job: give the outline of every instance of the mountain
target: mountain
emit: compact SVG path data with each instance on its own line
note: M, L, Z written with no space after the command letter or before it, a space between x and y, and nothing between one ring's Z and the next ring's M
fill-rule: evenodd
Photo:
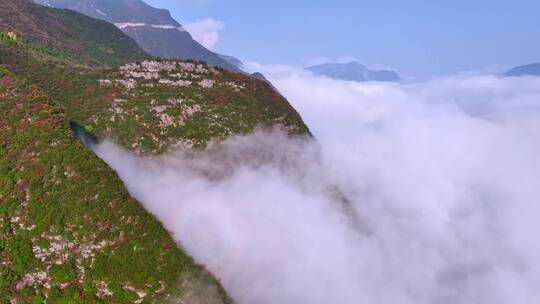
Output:
M128 63L117 68L86 71L82 74L78 70L56 72L50 67L37 66L28 70L30 81L47 88L47 92L66 107L66 112L70 118L95 134L99 138L109 137L128 149L145 154L158 154L173 149L203 149L210 141L221 140L235 134L248 134L259 126L282 126L288 130L290 134L310 134L296 110L283 97L266 82L240 73L236 73L211 67L202 62L154 59ZM56 83L63 83L59 87Z
M340 80L363 82L368 81L396 82L402 80L395 71L385 70L372 70L357 62L350 62L348 63L330 63L308 67L306 69L316 74Z
M242 69L244 63L236 57L220 54L221 57L238 68L238 69ZM245 74L257 79L262 80L266 82L272 86L272 88L276 89L271 83L262 73L258 72L257 72L250 74L245 72L241 72Z
M219 56L233 65L240 69L242 68L243 62L237 58L232 56L227 55L219 54Z
M67 124L69 120L62 107L36 86L2 86L0 90L1 99L0 106L0 142L0 256L3 262L0 266L0 303L114 303L161 302L170 297L187 300L205 301L212 298L215 303L229 303L220 286L203 267L195 265L192 259L178 248L165 229L130 196L113 170L75 140ZM194 296L182 296L187 292L195 292Z
M156 25L160 24L178 27L181 25L173 19L168 11L164 9L158 9L150 6L141 0L93 0L89 1L83 0L36 0L37 3L47 6L51 6L59 8L68 8L74 10L91 17L107 21L111 23L143 23Z
M57 56L92 65L114 65L133 60L141 59L148 55L131 39L114 26L109 23L90 18L69 10L60 10L39 6L29 1L19 0L5 1L0 1L0 31L6 32L13 31L20 35L35 52L48 52Z
M125 148L138 153L155 154L178 148L200 150L209 142L222 140L234 134L247 134L259 126L282 126L292 135L309 135L309 131L298 114L282 96L264 81L210 66L198 61L144 59L145 53L126 35L110 24L70 11L39 6L27 0L0 0L0 185L0 303L232 303L219 282L173 241L166 229L129 194L115 172L79 141L75 134L85 143L110 137Z
M540 63L532 63L534 64L530 64L516 67L512 69L505 73L505 76L540 76Z
M47 8L22 0L0 0L2 12L0 27L0 172L0 288L0 303L145 303L169 301L231 303L219 283L201 266L195 264L191 257L178 247L161 224L131 197L114 171L76 140L69 126L78 126L71 114L78 112L91 113L95 112L91 104L75 109L65 99L53 98L49 92L57 92L59 97L68 84L84 89L84 74L97 72L113 63L123 63L144 54L129 37L110 24L70 11ZM122 51L122 42L125 49L131 49L133 54L129 55Z
M217 66L234 71L241 71L238 67L219 55L207 49L193 39L191 35L175 20L171 16L168 10L153 8L141 0L34 0L40 4L60 8L72 9L88 16L113 23L125 33L131 37L146 51L152 55L164 58L192 59L204 61L213 66Z

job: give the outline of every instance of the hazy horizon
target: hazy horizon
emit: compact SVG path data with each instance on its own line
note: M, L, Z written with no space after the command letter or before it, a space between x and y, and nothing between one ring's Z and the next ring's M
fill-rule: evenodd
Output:
M352 1L348 0L311 2L307 1L259 1L255 2L210 0L146 0L153 6L169 9L174 17L184 25L194 24L200 36L212 36L210 45L215 51L264 64L308 65L314 63L349 60L354 59L373 68L392 68L405 77L422 79L470 71L496 73L501 73L515 66L540 61L540 19L537 13L540 9L540 3L532 0L505 1L453 1L449 2L401 1Z

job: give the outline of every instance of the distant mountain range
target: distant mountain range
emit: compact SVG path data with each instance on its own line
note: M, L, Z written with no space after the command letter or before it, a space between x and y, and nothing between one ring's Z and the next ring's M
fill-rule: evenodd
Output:
M34 0L36 3L57 8L65 8L74 10L88 16L113 23L126 34L132 38L146 51L152 55L167 58L191 59L204 61L213 66L219 66L234 71L240 71L235 61L231 61L232 57L220 55L209 50L193 39L189 32L185 30L179 22L172 18L168 10L155 8L140 0Z
M372 70L361 64L355 61L347 63L328 63L309 67L305 69L316 74L340 80L363 82L370 81L397 82L401 80L400 76L395 71L387 70Z
M540 76L540 63L534 63L532 64L524 65L516 67L512 69L505 73L505 76Z

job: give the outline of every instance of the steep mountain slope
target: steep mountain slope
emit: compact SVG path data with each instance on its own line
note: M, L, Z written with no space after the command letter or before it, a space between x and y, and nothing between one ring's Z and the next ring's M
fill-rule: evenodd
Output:
M230 63L219 55L205 48L196 41L192 37L177 21L173 19L168 11L152 7L140 0L34 0L38 3L59 8L67 8L75 10L86 15L113 23L132 38L145 50L152 55L167 58L191 59L204 61L213 66L219 66L234 71L239 71L238 67Z
M0 32L14 31L23 38L27 45L37 52L48 53L55 56L78 62L94 65L117 65L132 60L140 59L147 55L135 42L109 23L87 17L73 11L46 8L24 0L15 0L7 1L0 1Z
M330 63L308 67L306 69L316 74L325 76L336 79L342 80L362 82L369 81L377 81L392 82L399 81L400 77L396 72L388 70L372 70L357 62L351 62L347 63Z
M200 300L214 298L217 303L228 301L217 283L212 283L212 277L178 249L163 227L136 202L130 198L122 183L111 169L73 138L62 106L51 100L37 87L20 85L11 86L1 85L0 90L0 166L0 288L0 302L21 303L99 303L107 302L124 303L147 303L174 296L179 301L195 292Z
M66 69L53 64L45 65L29 65L19 64L19 70L27 75L29 80L43 88L53 97L63 103L70 117L101 138L107 136L113 138L127 148L143 153L161 153L170 149L183 148L204 148L210 141L223 139L233 134L247 134L259 126L283 126L292 134L309 134L309 131L298 114L283 97L266 82L237 73L210 67L201 62L195 62L156 60L145 60L124 65L118 68L94 70Z
M86 68L71 64L62 58L27 51L26 44L18 43L0 48L0 55L3 65L17 71L32 83L40 86L48 95L62 103L70 117L101 137L113 137L126 147L140 152L159 153L175 148L204 148L209 141L223 139L233 134L245 134L260 126L280 125L288 129L291 134L309 134L309 131L298 114L284 98L266 81L218 68L210 67L203 62L187 61L166 61L158 59L140 61L113 68Z
M516 67L512 69L505 73L505 76L540 76L540 63L532 63L534 64L530 64Z
M68 8L79 12L90 17L107 21L111 23L123 22L128 23L133 23L140 22L148 24L168 24L176 26L181 26L171 16L167 10L154 8L139 0L94 0L90 1L70 0L38 0L37 2L43 5L51 6L61 8Z
M213 140L220 140L235 133L248 133L258 126L282 125L292 134L310 134L301 118L285 99L265 82L244 75L210 67L201 62L170 61L150 59L124 63L131 58L114 47L106 59L100 49L91 51L71 47L73 40L84 46L95 46L108 41L126 41L128 47L134 42L114 27L73 12L42 7L22 0L0 0L0 8L10 9L10 17L3 17L2 30L17 30L18 38L11 34L0 34L0 209L0 303L162 303L170 300L176 303L226 303L230 301L218 282L173 242L165 229L134 200L130 197L116 174L75 139L70 128L93 133L100 138L110 137L125 147L143 153L158 153L174 148L201 148ZM89 29L80 29L80 24L95 24L103 30L100 35ZM70 23L66 24L64 14L70 16ZM107 67L113 63L123 63L118 67ZM67 30L69 24L77 25Z
M211 65L225 68L232 71L240 71L237 67L205 48L191 37L189 33L181 27L176 27L168 25L125 24L117 24L123 31L138 42L141 47L151 54L157 56L164 58L169 58L190 59L204 61Z
M83 81L76 76L95 69L79 64L85 62L102 64L100 53L88 52L78 64L69 43L62 35L55 36L61 23L54 24L65 11L41 7L24 1L0 0L0 7L9 9L16 14L11 16L9 28L18 30L18 39L13 35L0 34L0 289L0 303L147 303L171 300L194 303L226 303L230 301L218 282L176 245L165 229L134 200L130 197L121 181L109 167L81 145L73 136L65 106L49 96L44 90L62 90L65 77L71 77L72 82ZM106 35L119 35L121 41L134 42L115 28L107 25L112 31L103 33L104 37L85 36L85 31L78 32L76 27L69 31L85 44L94 45L112 38ZM39 83L42 87L32 84L31 74L39 67L48 82ZM91 18L72 12L66 12L73 17L72 24L81 24ZM125 62L124 53L112 52L107 62ZM43 26L37 34L45 40L37 40L34 32L24 30L26 24ZM46 41L53 41L50 45L55 50L46 48ZM93 109L81 107L78 111L87 112ZM105 22L94 20L98 25Z

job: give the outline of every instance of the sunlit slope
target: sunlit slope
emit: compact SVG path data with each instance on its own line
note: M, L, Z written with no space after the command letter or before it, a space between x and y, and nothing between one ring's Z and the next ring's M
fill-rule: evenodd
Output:
M21 303L95 303L103 302L132 303L137 300L147 303L166 298L168 294L204 298L215 298L217 303L225 302L226 298L217 283L189 257L180 250L160 224L129 196L122 183L111 169L91 152L85 149L72 135L63 107L50 99L38 87L12 83L12 77L3 75L0 90L0 202L0 300Z
M66 65L55 58L44 59L16 46L5 46L0 52L8 64L16 64L18 71L26 76L30 82L37 84L52 97L63 104L69 117L102 139L108 136L128 149L141 152L159 153L178 148L203 148L211 141L224 139L234 134L247 134L259 127L282 126L292 135L310 134L308 129L295 109L267 82L219 68L210 67L201 62L187 61L145 60L109 69L92 69Z
M74 11L55 9L35 4L31 1L25 0L0 0L0 32L14 31L35 53L46 54L74 62L93 65L115 65L142 58L147 55L134 41L113 25L107 22L91 18Z

